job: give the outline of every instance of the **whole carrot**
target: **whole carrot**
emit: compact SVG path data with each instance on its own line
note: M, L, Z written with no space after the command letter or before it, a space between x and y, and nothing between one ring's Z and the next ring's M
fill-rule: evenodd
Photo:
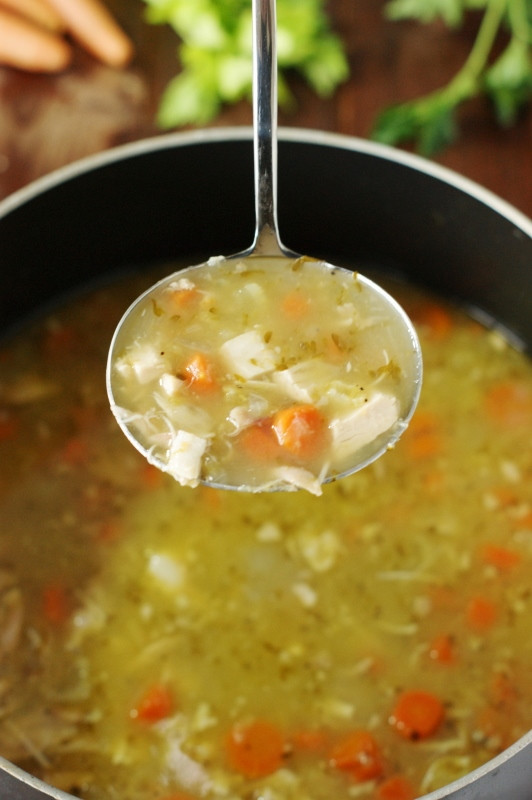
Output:
M60 37L55 35L45 28L39 26L19 15L0 8L0 64L6 64L23 70L40 73L57 72L66 68L71 61L71 51L67 43Z
M117 24L108 10L97 0L46 0L63 20L69 33L89 52L102 62L115 67L121 67L126 65L132 57L133 49L131 41Z
M0 6L6 10L10 10L23 17L52 32L60 32L64 30L65 26L61 17L49 4L46 0L0 0Z

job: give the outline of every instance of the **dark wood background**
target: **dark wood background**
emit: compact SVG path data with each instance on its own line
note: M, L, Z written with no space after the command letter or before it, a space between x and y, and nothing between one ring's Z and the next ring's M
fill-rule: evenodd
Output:
M117 71L100 65L79 49L70 70L58 76L31 75L0 67L0 199L34 179L80 157L130 141L162 133L155 125L155 113L163 87L177 73L177 38L169 28L149 26L143 20L144 5L138 0L108 0L108 5L135 43L136 57L128 69ZM325 130L368 138L378 111L388 105L426 93L448 81L467 57L476 31L474 17L464 28L451 33L440 24L422 25L411 22L388 22L383 17L384 0L330 0L328 7L336 29L346 42L351 66L351 79L329 100L320 100L296 77L291 85L298 101L296 110L280 114L279 124ZM481 98L468 103L460 112L461 134L458 141L437 157L437 161L480 183L532 217L531 165L532 111L529 107L515 126L507 130L499 128L487 101ZM247 102L225 109L213 125L251 125L251 110Z

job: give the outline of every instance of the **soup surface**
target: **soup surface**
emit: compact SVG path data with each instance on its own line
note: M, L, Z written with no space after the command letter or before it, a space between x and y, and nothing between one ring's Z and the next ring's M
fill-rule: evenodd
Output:
M319 496L323 481L374 459L402 434L419 393L415 346L402 312L371 282L354 272L332 268L324 262L302 257L295 259L254 256L238 260L215 258L188 271L186 277L171 275L140 298L117 333L111 351L109 370L113 412L129 437L142 448L149 461L173 476L182 485L196 486L199 481L251 490L303 488Z
M532 560L532 367L525 357L463 314L412 290L393 290L416 323L424 350L425 378L419 409L395 449L358 474L325 486L321 498L305 493L247 494L181 486L146 462L123 437L108 407L103 376L110 338L124 307L150 282L145 277L93 293L50 315L3 347L0 363L0 753L53 784L88 800L341 800L411 800L470 771L520 737L532 724L531 564Z

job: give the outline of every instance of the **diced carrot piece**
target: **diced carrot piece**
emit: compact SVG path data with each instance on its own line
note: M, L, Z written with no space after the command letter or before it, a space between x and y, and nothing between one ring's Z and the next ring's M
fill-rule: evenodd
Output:
M515 530L525 530L529 529L532 530L532 510L528 511L525 511L513 521L513 526Z
M413 322L427 329L428 336L437 341L442 341L449 337L453 329L453 322L451 314L443 307L436 303L430 302L417 309L413 313Z
M376 791L376 800L414 800L416 796L413 786L405 777L398 775L389 778L379 785Z
M494 499L498 508L508 508L515 505L519 502L519 498L513 487L504 485L502 486L498 486L490 489L489 493Z
M520 553L509 548L488 543L481 548L480 557L484 563L495 567L501 571L509 571L516 567L520 564L522 559Z
M210 359L203 353L195 353L185 365L184 370L185 380L188 387L195 392L199 394L211 394L218 390L218 383L214 366Z
M167 686L160 683L156 683L149 687L141 697L138 703L131 713L131 717L147 723L155 723L169 716L172 712L174 708L174 700L173 695Z
M455 655L452 638L447 634L439 634L430 642L428 654L431 660L440 664L444 664L448 665L454 663L455 659Z
M316 456L324 449L326 442L327 427L326 422L320 411L315 406L308 404L290 406L275 413L273 420L273 428L280 446L299 458L311 458Z
M497 619L497 610L495 604L490 600L482 596L473 596L470 600L466 608L466 621L471 628L478 631L486 631L494 625Z
M282 452L272 426L272 419L266 418L257 422L241 431L236 440L238 444L247 455L255 460L265 462L273 462Z
M17 436L20 426L18 417L8 410L0 409L0 442L13 440Z
M256 720L246 724L237 724L232 727L227 738L226 744L228 759L232 768L248 778L259 778L275 772L283 764L284 739L282 734L276 725L266 720Z
M532 388L520 381L505 380L492 386L485 395L484 406L487 416L495 423L505 428L527 428L532 424Z
M281 304L281 309L285 316L292 320L300 320L309 312L310 306L310 302L308 296L300 290L293 290L284 297Z
M65 588L62 584L56 583L51 583L43 589L42 597L43 609L43 614L47 621L55 625L59 625L65 622L68 618L70 614L70 602Z
M356 730L349 734L335 745L330 754L330 764L340 770L349 773L353 779L360 782L380 777L383 771L383 764L380 749L373 735L368 730Z
M444 706L440 699L433 693L422 690L409 690L403 692L398 699L390 717L390 722L397 732L405 738L414 741L428 737L437 731L444 719Z
M195 287L191 286L192 287L185 287L173 290L166 293L169 309L179 312L196 306L201 296L201 292Z
M429 412L420 410L415 413L403 437L403 441L406 453L413 459L417 461L421 461L439 455L443 449L443 441L439 423L435 415Z

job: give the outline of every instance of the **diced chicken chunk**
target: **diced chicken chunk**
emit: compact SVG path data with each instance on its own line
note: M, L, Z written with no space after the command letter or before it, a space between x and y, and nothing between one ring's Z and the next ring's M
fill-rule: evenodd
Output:
M183 380L170 373L163 373L159 381L161 388L165 393L169 397L175 397L180 391L184 383Z
M134 350L126 357L116 361L115 368L121 375L127 378L134 376L140 384L145 384L159 377L165 370L165 364L158 350L148 345L144 345Z
M396 397L376 391L365 404L333 420L330 425L333 442L333 451L335 460L343 460L373 441L380 435L389 430L399 418L399 403Z
M250 330L226 341L220 348L220 352L228 368L235 374L245 379L251 379L271 371L275 368L275 357L273 351L267 347L260 333L256 330Z
M193 434L180 429L172 440L167 463L163 469L170 474L182 485L192 486L193 487L198 485L201 468L202 458L205 452L207 445L207 439Z

